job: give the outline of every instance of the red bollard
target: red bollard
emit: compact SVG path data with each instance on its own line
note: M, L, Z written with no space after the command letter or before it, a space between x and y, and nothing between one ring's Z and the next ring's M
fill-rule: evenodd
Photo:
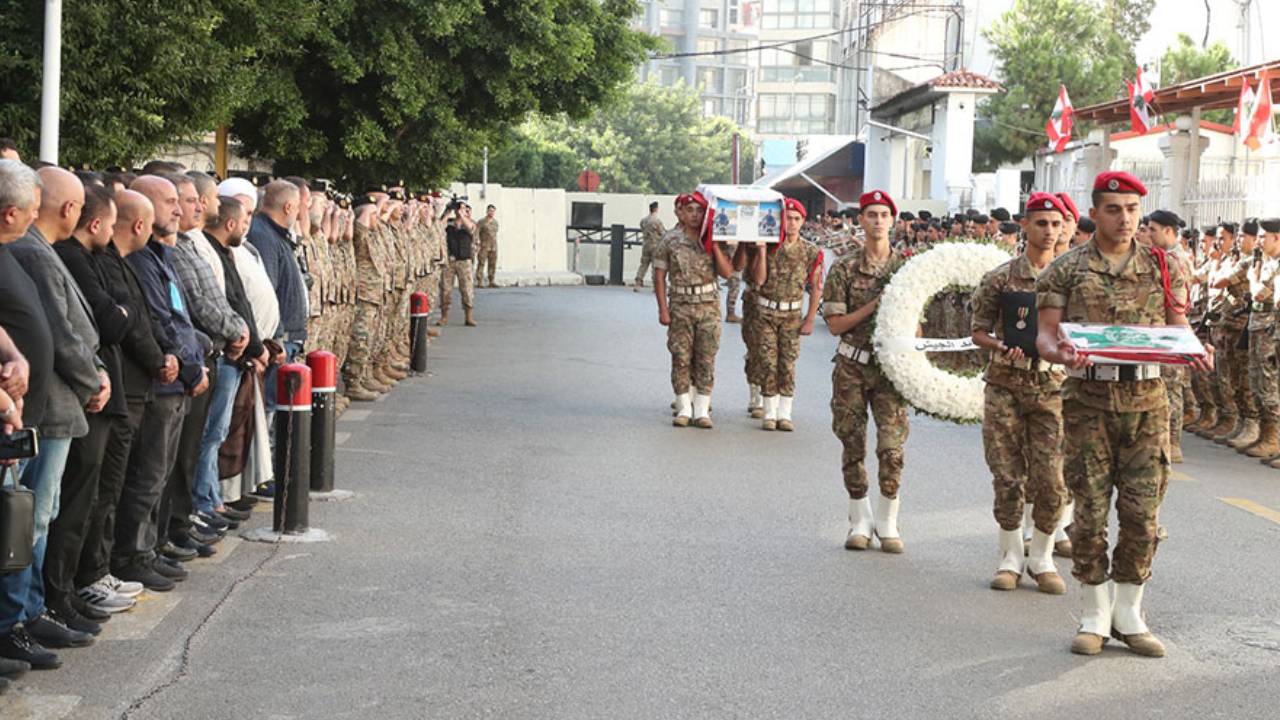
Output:
M337 367L335 354L318 349L308 354L306 360L311 372L312 386L311 390L312 408L311 414L310 491L329 493L334 490L334 460L335 448Z
M277 490L273 511L273 530L278 533L301 534L308 531L309 491L311 456L311 416L312 400L310 367L300 363L290 363L277 368L277 410L275 416L275 439L274 468Z
M412 293L411 298L411 322L410 326L411 358L411 368L414 372L421 373L425 372L427 368L427 351L429 342L428 331L428 320L430 312L430 300L428 295L424 293Z

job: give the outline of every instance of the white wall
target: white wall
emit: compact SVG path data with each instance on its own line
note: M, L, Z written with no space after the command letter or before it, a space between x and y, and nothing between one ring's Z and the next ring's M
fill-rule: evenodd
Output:
M494 184L488 186L486 196L482 198L480 184L453 184L452 191L468 195L475 219L483 217L487 204L495 205L499 228L498 272L555 272L568 270L563 249L568 218L563 190L551 189L507 188Z

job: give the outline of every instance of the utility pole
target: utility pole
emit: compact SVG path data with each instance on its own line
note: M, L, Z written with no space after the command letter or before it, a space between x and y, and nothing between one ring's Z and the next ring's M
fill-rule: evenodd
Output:
M62 7L61 0L46 0L45 11L41 112L40 160L57 165L59 152L61 27Z

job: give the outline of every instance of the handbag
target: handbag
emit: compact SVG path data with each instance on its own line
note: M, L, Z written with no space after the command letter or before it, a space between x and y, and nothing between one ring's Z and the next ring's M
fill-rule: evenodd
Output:
M0 572L9 573L24 570L32 564L34 544L34 492L15 483L15 487L0 487ZM0 465L0 486L9 468Z

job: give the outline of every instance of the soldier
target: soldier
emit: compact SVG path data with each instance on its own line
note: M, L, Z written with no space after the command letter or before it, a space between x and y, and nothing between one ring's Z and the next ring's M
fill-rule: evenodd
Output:
M1016 249L1018 245L1021 229L1020 224L1010 221L1001 221L998 227L998 237L1000 242L1012 251Z
M1267 464L1274 457L1280 457L1280 425L1276 424L1280 416L1280 386L1277 375L1276 322L1274 285L1280 274L1280 219L1274 218L1255 222L1263 232L1260 247L1262 259L1250 276L1253 304L1249 327L1251 363L1250 368L1254 394L1260 407L1260 429L1258 441L1242 450L1247 456L1260 458Z
M1147 244L1161 249L1177 260L1188 279L1187 293L1190 298L1191 265L1188 258L1183 255L1178 240L1178 233L1186 223L1172 211L1158 210L1148 216ZM1185 369L1174 366L1161 369L1169 398L1169 423L1170 459L1171 463L1179 463L1183 462L1180 444L1183 426L1184 392L1183 394Z
M643 242L641 259L635 279L633 290L637 293L644 285L644 280L659 242L667 231L658 215L659 203L655 201L649 204L649 214L642 219L639 224Z
M897 210L892 198L881 190L861 195L858 222L865 234L865 245L849 252L832 266L823 294L823 313L830 332L842 338L833 361L832 428L843 447L842 467L844 484L850 498L849 518L852 525L845 543L846 549L867 550L873 533L879 537L882 551L899 554L905 549L897 527L898 495L904 460L903 448L909 431L906 403L881 372L871 340L872 318L893 267L902 260L901 254L890 246L889 235ZM879 467L879 495L874 514L870 500L865 465L868 406L874 416L877 430L877 455Z
M1186 326L1186 278L1180 266L1159 249L1138 246L1133 239L1141 213L1140 197L1147 193L1140 180L1127 173L1108 171L1096 176L1090 213L1098 228L1090 241L1055 259L1037 281L1038 321L1037 351L1044 360L1067 366L1069 376L1063 387L1065 481L1076 502L1071 530L1075 578L1082 584L1082 621L1070 648L1076 654L1096 655L1110 636L1122 641L1136 654L1163 657L1164 647L1149 631L1140 608L1145 584L1151 577L1151 563L1157 544L1157 514L1170 471L1168 459L1168 400L1158 365L1096 366L1059 335L1061 321ZM1120 527L1113 557L1108 558L1108 514L1114 496ZM1198 371L1212 368L1212 347L1208 357L1192 363ZM1115 581L1114 603L1106 583Z
M741 323L743 318L736 313L743 275L741 270L735 269L726 282L726 314L724 319L725 323ZM738 243L725 243L725 254L732 258L737 251Z
M477 231L479 238L479 248L475 273L475 286L482 286L482 279L487 263L488 269L488 287L493 288L497 287L495 280L497 253L497 239L499 227L496 217L496 207L490 203L486 210L486 216L476 224Z
M672 425L685 428L691 420L699 428L709 429L714 426L709 415L711 394L714 383L714 362L719 346L721 327L718 305L718 277L729 277L732 267L720 243L711 242L712 218L708 218L708 202L699 192L677 198L677 214L680 224L665 235L653 257L655 290L660 324L668 328L668 347L672 359L671 382L676 398L676 414ZM691 388L695 393L691 404ZM668 306L668 277L670 302Z
M1225 291L1221 325L1217 345L1226 350L1219 373L1219 381L1224 401L1229 394L1233 398L1236 411L1233 427L1220 426L1219 432L1212 436L1213 442L1224 445L1234 440L1249 438L1250 444L1258 438L1258 410L1249 382L1249 362L1247 333L1250 306L1252 302L1248 273L1254 262L1253 253L1256 235L1240 234L1235 260L1225 267L1222 276L1212 283L1213 288ZM1240 226L1233 223L1223 223L1221 227L1223 247L1230 249Z
M1076 234L1076 230L1081 219L1081 214L1069 194L1065 192L1060 192L1055 195L1067 211L1064 221L1062 234L1055 248L1055 256L1063 254L1071 247L1071 243Z
M1025 219L1026 247L1022 254L985 274L975 294L971 336L975 344L992 352L986 372L983 436L986 461L992 473L995 494L994 513L999 526L999 567L989 587L999 590L1015 590L1024 569L1035 580L1039 592L1065 594L1065 584L1052 560L1054 539L1067 498L1062 465L1062 383L1065 377L1064 369L1044 361L1035 353L1036 313L1035 282L1053 258L1067 211L1055 195L1034 192L1028 200ZM1033 506L1034 528L1024 567L1023 516L1025 503Z
M376 199L370 195L364 195L353 205L356 212L353 234L352 246L356 267L356 302L351 334L350 350L342 369L346 394L352 401L361 402L376 400L383 388L372 380L371 376L375 337L383 302L383 290L381 274L378 266L379 256L374 239L378 223Z
M449 211L451 216L446 230L448 253L448 265L442 280L441 316L437 324L443 326L448 324L453 282L457 280L466 317L465 322L467 326L477 326L473 317L474 289L471 271L473 250L473 235L476 226L470 217L470 206L461 204Z
M756 245L747 249L749 274L757 288L755 319L761 353L760 377L763 400L763 430L794 430L791 414L795 387L795 366L800 350L800 337L812 334L822 288L822 251L813 243L800 237L799 233L807 214L803 204L787 197L784 202L782 239L770 248ZM808 309L803 318L800 311L806 289L809 293Z
M1227 260L1224 251L1215 236L1216 230L1214 226L1204 239L1203 258L1194 271L1192 296L1195 301L1188 317L1202 342L1209 342L1211 337L1217 333L1217 326L1221 321L1224 292L1213 287L1211 283L1218 278ZM1184 429L1202 437L1210 437L1209 432L1216 431L1221 424L1235 425L1235 399L1230 397L1224 405L1216 375L1221 366L1213 374L1208 376L1192 373L1192 385L1201 411L1199 417L1192 423L1185 425Z

